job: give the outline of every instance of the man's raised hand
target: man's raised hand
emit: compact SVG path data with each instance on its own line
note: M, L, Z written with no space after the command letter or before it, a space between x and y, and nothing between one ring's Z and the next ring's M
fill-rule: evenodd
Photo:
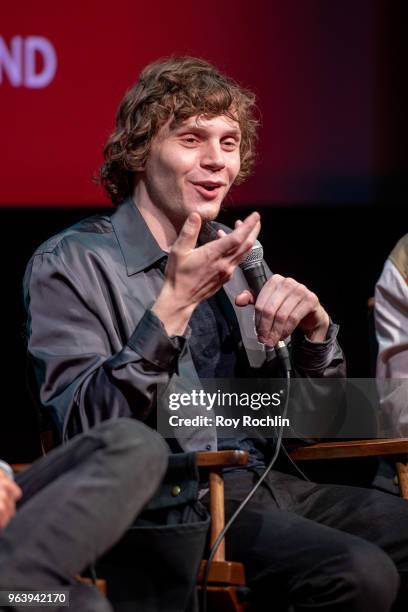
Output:
M192 212L184 224L178 237L171 249L166 270L164 286L152 309L163 323L169 335L179 335L183 333L192 314L197 305L218 291L231 277L237 265L244 260L251 249L260 231L260 216L256 211L250 215L229 234L221 235L218 239L196 248L197 242L201 227L201 219L198 213Z

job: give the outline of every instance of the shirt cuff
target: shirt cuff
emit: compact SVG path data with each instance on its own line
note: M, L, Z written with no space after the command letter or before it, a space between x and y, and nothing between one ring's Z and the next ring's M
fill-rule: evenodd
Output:
M126 344L145 359L162 369L170 372L177 371L178 360L185 346L186 340L183 336L173 336L169 337L162 322L151 310L147 310Z
M323 371L329 366L333 359L337 348L337 337L339 326L331 322L330 323L324 342L313 342L307 338L304 334L299 332L292 334L292 356L295 367L305 372L316 373Z

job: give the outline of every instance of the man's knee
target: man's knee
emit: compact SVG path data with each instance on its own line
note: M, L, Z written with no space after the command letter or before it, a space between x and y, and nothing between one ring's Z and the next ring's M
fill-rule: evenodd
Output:
M344 534L344 538L336 538L329 552L322 550L316 559L316 563L311 563L307 570L296 576L289 598L291 604L297 609L302 609L305 604L312 609L319 607L326 609L339 609L351 612L389 612L397 595L399 587L399 576L396 568L390 557L377 547L367 541Z
M349 599L348 610L353 611L387 612L391 607L397 595L400 581L397 569L390 557L378 547L364 540L354 539L349 541L342 560L342 568L337 576L339 592L344 591Z
M139 473L146 467L152 477L159 479L164 475L168 463L169 449L163 438L156 432L139 421L127 418L120 418L107 421L93 430L96 435L102 435L106 450L110 457L111 462L117 459L118 463L125 463L130 472ZM129 468L133 465L133 470Z

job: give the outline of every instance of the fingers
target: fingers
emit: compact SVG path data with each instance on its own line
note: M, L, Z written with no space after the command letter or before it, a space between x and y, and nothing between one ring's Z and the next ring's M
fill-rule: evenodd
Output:
M248 237L246 244L243 244L241 249L239 249L233 256L231 261L235 264L239 264L245 260L252 249L257 238L259 234L261 227L260 223L258 223L251 232Z
M172 251L178 251L185 254L195 248L201 228L201 218L199 214L193 211L187 218L181 230L177 239L172 247Z
M279 308L285 296L281 285L283 277L275 273L267 282L258 295L255 306L255 322L258 334L264 340L269 333L273 325L276 310Z
M266 309L262 314L257 330L260 341L268 345L275 346L279 341L284 339L290 335L301 320L296 318L295 311L301 301L301 297L297 295L292 295L283 297L281 293L281 303L271 305L266 307Z
M220 229L217 231L218 237L222 237L227 235L225 231L222 229ZM244 223L240 220L236 220L234 226L236 228L237 228Z
M296 327L310 314L311 310L311 305L308 300L302 300L294 307L287 320L283 327L282 334L282 338L285 338L293 332Z
M252 247L260 230L260 215L255 212L250 215L229 234L218 232L219 238L196 248L201 224L201 219L197 213L191 213L184 224L178 237L171 249L166 267L164 288L166 295L172 295L179 310L187 311L214 293L231 279L237 265ZM163 308L160 302L159 309Z
M197 249L197 252L201 252L206 263L207 269L213 273L211 276L216 290L230 280L238 263L244 259L253 245L260 230L260 215L256 212L250 215L242 222L230 234L221 229L217 231L218 239L210 242ZM249 303L250 296L245 299L242 305Z
M218 231L219 239L207 244L204 248L208 248L215 260L223 257L229 258L230 262L236 265L240 261L245 257L252 247L260 231L260 218L259 213L255 212L250 215L237 227L231 233L227 234L221 230Z
M317 296L308 290L305 286L290 278L285 278L279 275L273 275L266 284L259 295L255 306L256 314L256 324L259 340L268 346L275 346L277 342L289 336L294 330L310 313L314 312L319 304Z

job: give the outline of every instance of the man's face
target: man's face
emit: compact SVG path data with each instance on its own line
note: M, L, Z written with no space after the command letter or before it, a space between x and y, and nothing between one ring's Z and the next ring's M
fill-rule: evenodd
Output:
M211 118L200 116L194 116L175 126L168 122L162 127L152 141L151 147L145 168L144 177L147 194L152 203L157 207L176 225L180 226L191 212L195 211L199 213L203 220L211 220L217 217L222 202L233 183L240 169L240 145L241 133L238 122L224 115Z

